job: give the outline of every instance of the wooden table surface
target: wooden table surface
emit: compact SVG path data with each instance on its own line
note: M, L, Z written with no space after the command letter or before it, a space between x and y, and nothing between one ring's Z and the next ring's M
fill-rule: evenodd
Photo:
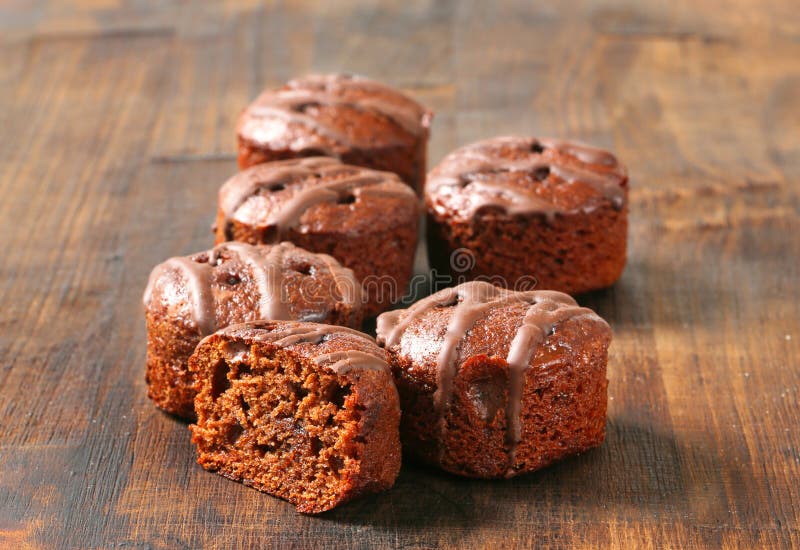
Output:
M600 1L503 4L428 0L373 6L356 2L215 3L71 2L12 0L0 6L0 451L0 548L388 547L800 547L800 85L800 12L796 1ZM429 154L433 163L457 145L493 135L516 133L576 138L610 148L629 165L632 183L629 263L621 280L611 289L579 298L609 320L616 334L610 353L608 435L602 448L537 473L509 481L468 481L407 463L391 492L358 501L320 517L298 516L290 505L204 471L196 464L186 425L157 411L146 398L143 376L146 339L140 298L150 269L167 257L208 248L217 187L235 171L233 127L239 110L262 88L308 71L359 72L398 86L437 111Z

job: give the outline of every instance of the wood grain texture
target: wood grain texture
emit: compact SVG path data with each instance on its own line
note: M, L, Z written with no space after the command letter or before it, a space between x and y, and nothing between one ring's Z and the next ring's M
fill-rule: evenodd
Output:
M0 548L390 547L799 547L800 535L800 14L793 0L639 2L606 0L561 3L421 1L373 4L358 2L160 2L11 0L0 9L0 308ZM343 70L363 73L401 87L437 111L429 154L434 163L455 146L495 134L518 133L578 138L613 149L629 166L632 180L629 266L616 287L579 298L609 320L616 332L609 365L610 403L607 441L601 448L541 472L506 482L466 481L406 463L395 489L316 518L300 516L287 504L203 471L195 463L186 425L158 412L146 399L143 379L145 338L140 298L150 267L168 257L209 247L217 186L235 170L233 125L240 109L263 87L309 71Z

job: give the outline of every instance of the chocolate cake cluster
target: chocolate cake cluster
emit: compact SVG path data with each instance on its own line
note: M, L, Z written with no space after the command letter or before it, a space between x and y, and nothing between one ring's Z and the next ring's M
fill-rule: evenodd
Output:
M190 428L201 466L293 503L301 513L321 513L360 495L390 489L400 471L401 449L408 455L457 475L480 478L511 478L600 445L605 435L607 353L612 333L607 323L568 295L609 286L621 275L626 256L628 178L625 168L608 152L577 143L527 137L499 137L467 145L446 156L425 178L427 141L433 113L399 91L360 76L312 75L263 92L241 115L237 128L239 171L219 188L214 248L165 261L152 271L144 296L147 336L146 378L149 396L161 409L192 422ZM421 214L427 210L428 257L438 279L447 274L453 283L404 309L396 309L412 278ZM377 340L361 331L363 319L377 317ZM535 288L517 289L522 279Z

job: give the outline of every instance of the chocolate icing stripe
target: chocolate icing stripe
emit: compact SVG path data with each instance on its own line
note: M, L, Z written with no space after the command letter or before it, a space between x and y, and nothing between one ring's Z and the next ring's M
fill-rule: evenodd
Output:
M441 443L444 439L447 428L446 421L453 395L453 383L458 371L457 354L459 345L477 321L491 310L518 299L514 296L507 296L503 297L495 294L479 292L475 297L467 296L456 306L447 328L442 348L437 359L437 389L434 394L434 407L436 411ZM439 449L440 457L444 452L444 445L440 445Z
M338 374L344 374L353 370L381 370L388 371L389 369L385 359L373 354L357 350L348 350L346 351L337 351L321 355L314 358L314 362L319 365L330 363L327 367Z
M558 208L533 193L483 181L476 181L471 184L480 197L491 197L492 201L478 200L472 207L474 212L489 208L499 208L511 215L535 211L550 217L559 212Z
M483 154L489 146L503 144L526 149L533 151L534 145L539 145L543 150L539 154L544 153L547 148L571 157L584 164L593 165L601 165L614 168L620 171L623 170L616 157L608 151L577 141L569 141L550 138L535 138L515 136L501 136L466 145L457 151L478 153L484 158L490 158ZM625 175L618 172L617 175Z
M288 85L293 90L303 89L304 86L314 86L313 91L321 92L327 97L331 104L343 104L358 108L366 108L391 120L412 135L418 135L426 131L430 120L430 113L419 104L389 86L361 77L345 75L309 75L309 76L291 81ZM352 90L357 90L366 94L373 94L373 97L363 96L350 100L344 97Z
M414 136L418 136L424 133L427 129L425 123L420 122L426 120L423 113L410 112L402 107L391 103L391 102L374 98L363 98L357 103L348 103L356 108L361 109L365 108L390 120L402 128L408 133Z
M282 346L288 346L300 343L309 343L318 344L325 336L339 333L344 333L356 335L362 338L367 338L364 334L355 330L347 327L317 324L313 325L297 326L273 334L278 338L272 341L275 345Z
M235 252L240 260L250 267L255 281L259 290L259 310L261 319L268 320L289 319L289 311L283 299L283 291L284 273L283 260L284 254L295 247L289 243L280 243L271 247L265 258L259 253L257 248L239 242L230 242L223 245L226 250Z
M261 188L279 184L285 184L295 179L313 176L317 172L326 168L331 168L344 166L336 159L325 157L311 157L288 162L281 162L269 165L260 165L240 173L229 180L221 189L219 195L219 205L226 218L230 218L241 205Z
M187 257L174 257L156 267L151 273L144 295L144 305L149 308L152 297L153 287L158 279L171 269L178 271L181 275L187 289L191 306L193 320L201 336L209 334L216 330L216 316L213 296L211 290L211 267L209 263L213 260L209 257L209 262L199 263Z
M362 285L357 282L352 270L341 265L331 256L326 254L319 253L317 254L325 264L334 279L334 282L342 300L348 303L363 303L363 290Z
M348 136L323 123L315 118L298 110L306 104L316 104L328 106L342 106L384 117L414 136L421 134L426 128L420 124L421 115L407 112L407 110L395 105L391 102L373 98L360 98L356 101L347 100L337 96L318 92L314 93L291 94L281 91L269 99L270 105L258 105L252 109L252 114L259 117L272 116L291 122L304 125L325 136L341 144L351 144Z
M451 287L431 295L417 302L407 309L390 311L380 315L377 320L377 339L378 343L388 348L399 344L404 332L413 321L421 317L429 310L437 306L444 305L451 302L458 296L456 287Z
M553 164L550 168L552 173L562 180L571 183L583 183L591 186L610 200L615 207L619 209L623 206L625 199L625 193L624 188L617 183L609 184L609 180L600 174L577 166L566 166L557 164Z
M353 176L329 182L320 182L315 185L306 186L293 196L268 218L267 225L277 227L276 238L279 239L287 229L295 225L306 211L314 205L327 202L334 202L338 200L341 192L360 184L379 183L375 176L371 174L366 175L358 174Z
M288 253L301 252L323 262L340 290L341 302L354 303L362 299L354 293L361 291L361 286L356 280L352 270L342 267L330 256L308 253L289 242L284 242L269 246L255 246L238 242L225 242L206 252L209 260L202 262L193 260L199 255L172 258L154 268L150 275L143 297L145 307L150 307L155 284L170 271L176 271L186 288L190 305L191 318L201 336L209 335L217 329L217 315L213 285L214 268L225 264L218 262L219 256L227 252L230 256L230 260L236 259L247 268L256 287L260 318L267 320L287 320L292 315L284 299L283 288L285 281L284 257Z
M509 395L506 411L507 425L506 442L509 447L509 463L507 473L508 478L514 474L514 463L516 459L516 448L521 439L521 420L522 400L525 383L525 375L538 348L557 324L567 319L585 315L595 315L593 311L563 299L555 300L545 295L530 306L510 345L506 360L510 368Z
M426 187L429 202L442 216L453 210L468 218L487 208L496 208L509 214L544 214L551 217L557 213L569 212L535 193L536 182L530 183L530 194L516 186L498 179L492 181L491 174L522 172L530 173L534 180L550 180L550 184L561 182L570 184L581 183L589 186L610 201L615 208L620 209L625 205L627 172L611 153L586 145L555 140L514 137L499 137L464 146L447 156L429 175ZM523 157L509 159L500 152L508 149ZM591 210L595 207L590 204L577 209Z
M238 210L252 197L258 194L261 189L277 185L293 188L294 193L283 202L271 205L265 225L277 228L272 236L274 243L285 238L286 230L296 225L307 210L318 204L336 202L347 190L356 195L373 195L403 197L416 202L416 196L412 189L388 173L343 165L334 159L310 159L304 164L272 166L268 164L253 167L235 176L223 185L219 195L220 207L226 226L235 218ZM342 170L356 170L351 175L324 182L325 177L334 177ZM314 177L314 182L305 180Z
M250 113L254 116L259 118L268 117L275 117L290 123L300 124L312 129L318 133L340 143L345 144L349 141L348 137L344 134L324 124L315 118L304 113L298 112L294 109L302 104L298 103L296 106L291 102L283 101L278 97L271 101L272 105L259 105L253 108Z
M366 334L348 327L310 322L281 320L279 321L254 321L229 325L217 333L239 340L239 343L234 343L233 356L244 352L243 356L249 355L251 347L255 344L267 344L279 347L288 347L305 343L317 345L327 336L344 336L355 337L369 347L374 347L374 340ZM333 363L332 368L341 372L346 372L352 368L384 368L388 369L384 354L366 352L359 350L348 350L346 351L336 351L316 356L311 359L318 364ZM375 348L376 352L380 352L380 348Z
M575 142L570 142L548 138L537 139L540 144L576 158L586 164L597 164L612 167L620 166L615 156L609 152L598 148L581 143Z
M303 78L292 80L285 87L264 92L244 114L244 125L248 124L247 119L271 117L279 118L287 122L302 125L342 146L350 147L354 145L347 134L338 130L301 110L308 105L343 106L370 113L388 119L411 135L418 136L427 132L432 114L414 101L389 87L376 82L361 78L342 75L310 75ZM319 148L319 144L315 144L314 148Z

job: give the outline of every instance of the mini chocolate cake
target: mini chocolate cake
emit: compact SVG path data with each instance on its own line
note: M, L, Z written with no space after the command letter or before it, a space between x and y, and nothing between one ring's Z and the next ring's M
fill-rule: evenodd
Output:
M600 445L605 435L607 396L606 363L611 334L608 324L589 309L580 307L569 295L554 291L514 292L487 283L474 281L437 292L406 309L383 313L378 319L378 343L386 348L400 396L402 409L401 436L405 452L452 473L477 478L510 477L542 468L560 459Z
M552 140L516 137L501 137L475 143L451 152L429 175L424 194L429 214L428 246L431 265L440 272L471 280L481 277L503 278L505 287L520 290L533 288L528 282L534 277L537 289L552 289L574 294L610 286L621 276L626 259L628 180L626 170L612 154L589 146Z
M383 352L368 335L340 327L303 322L255 322L231 326L203 339L190 359L190 367L198 381L199 392L196 399L197 423L190 427L198 452L198 461L204 468L291 502L302 513L320 513L364 494L390 489L400 471L401 455L398 429L400 416L399 399Z
M263 92L241 115L237 127L239 167L244 168L260 163L291 158L323 155L335 157L347 163L396 173L417 192L421 190L426 168L426 149L432 113L397 90L362 77L335 74L331 75L312 75L293 80L279 88Z
M230 324L259 319L296 319L359 327L362 319L362 290L351 270L343 267L332 257L308 252L289 243L282 243L272 246L253 246L243 243L226 243L211 250L185 257L173 258L157 266L151 273L144 298L148 337L146 371L149 397L163 410L188 419L194 418L193 402L196 393L193 378L187 367L187 361L202 337Z
M216 223L216 243L232 240L254 243L270 243L286 240L312 251L329 254L354 271L356 277L363 282L367 295L365 315L369 317L387 309L404 294L413 270L419 215L419 205L416 195L393 174L344 164L330 157L312 157L257 165L235 175L222 186L219 193L219 205Z

